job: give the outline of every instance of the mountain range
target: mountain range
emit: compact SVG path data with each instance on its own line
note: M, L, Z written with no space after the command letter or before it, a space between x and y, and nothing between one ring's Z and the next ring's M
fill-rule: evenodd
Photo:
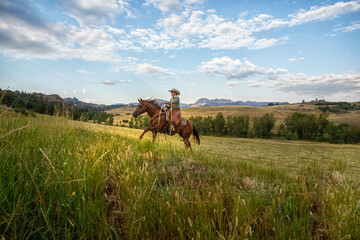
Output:
M254 106L259 107L266 106L270 103L274 104L275 105L279 105L290 104L287 102L267 102L247 101L235 101L228 99L221 99L215 98L217 99L200 98L194 103L189 104L183 103L182 102L180 108L197 107L207 107L222 106L239 105ZM115 105L136 105L139 103L137 102L132 102L128 104L112 104ZM159 103L164 101L168 101L169 100L161 99L156 99Z
M267 102L247 101L235 101L228 99L215 99L201 98L192 104L187 104L186 108L187 107L207 107L220 106L237 105L256 106L260 107L262 106L266 106L270 103L277 105L290 104L287 102Z
M189 104L181 103L181 108L196 107L206 107L223 106L238 105L255 106L259 107L266 106L270 103L277 105L290 104L287 102L268 102L246 101L235 101L228 99L221 99L215 98L217 99L199 98L195 103ZM72 98L68 97L63 99L64 101L72 104L79 107L103 108L114 108L126 105L136 105L139 103L137 102L132 102L128 104L123 103L119 103L108 105L100 104L88 103L81 101L75 97ZM161 99L155 99L159 102L167 101L169 100Z

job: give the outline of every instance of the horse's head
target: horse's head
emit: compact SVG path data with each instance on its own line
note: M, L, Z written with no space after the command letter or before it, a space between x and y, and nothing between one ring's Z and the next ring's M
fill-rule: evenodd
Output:
M139 104L138 104L133 113L133 117L137 118L138 117L143 113L146 112L147 108L145 100L144 102L141 98L139 99L138 100Z

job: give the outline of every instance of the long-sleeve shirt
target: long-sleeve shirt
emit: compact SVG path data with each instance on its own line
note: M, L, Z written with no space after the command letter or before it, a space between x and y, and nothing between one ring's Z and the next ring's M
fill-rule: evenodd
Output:
M171 104L172 104L172 108L174 109L176 108L180 108L180 100L178 96L177 95L173 97L172 98L172 102L171 100L167 102L164 103L169 106L167 107L170 108L171 108Z

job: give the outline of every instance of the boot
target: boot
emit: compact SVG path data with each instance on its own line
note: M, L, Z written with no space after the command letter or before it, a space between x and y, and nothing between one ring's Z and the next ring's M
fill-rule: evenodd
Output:
M169 124L167 124L164 130L164 133L169 134Z
M171 126L171 132L175 132L176 126L176 124L174 122Z

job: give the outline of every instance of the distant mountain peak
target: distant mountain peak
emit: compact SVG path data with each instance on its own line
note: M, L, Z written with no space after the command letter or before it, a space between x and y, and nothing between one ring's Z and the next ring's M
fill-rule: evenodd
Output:
M271 102L267 102L247 101L246 102L240 101L234 101L230 99L218 98L212 99L204 98L200 98L193 104L188 104L187 107L206 107L219 106L238 105L257 106L266 106ZM273 102L271 103L278 104L289 104L286 102Z

